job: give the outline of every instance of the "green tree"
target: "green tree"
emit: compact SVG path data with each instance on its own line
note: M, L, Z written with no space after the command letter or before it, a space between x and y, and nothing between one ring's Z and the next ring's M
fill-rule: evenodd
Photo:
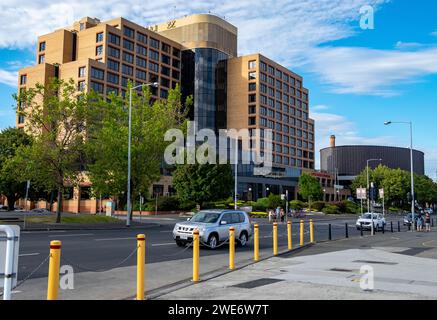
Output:
M122 199L123 203L127 201L126 197L128 160L128 117L129 95L125 97L110 94L109 99L103 98L97 94L90 94L89 99L89 106L87 116L87 138L86 155L89 163L87 167L89 176L93 186L94 193L108 194ZM132 97L132 130L131 163L131 193L133 197L139 193L146 195L151 184L160 178L164 152L169 143L163 140L167 130L182 128L186 118L187 109L192 103L190 97L183 106L179 86L169 92L168 98L152 102L149 87L145 86L140 94L134 91Z
M77 91L74 80L66 81L54 79L46 86L38 84L33 88L21 91L19 95L15 97L19 106L17 110L18 114L24 116L27 122L26 128L33 137L33 144L20 150L17 166L23 169L22 175L31 179L35 184L48 192L56 189L57 195L57 223L61 222L62 195L65 184L76 185L83 177L80 170L84 162L85 120L87 102L86 95Z
M16 162L15 155L21 146L26 146L31 144L31 137L22 130L14 128L8 128L0 132L0 194L4 194L8 201L8 206L9 210L14 210L14 205L16 201L25 195L26 183L22 181L20 172L15 164Z
M299 194L301 195L303 199L308 201L309 203L309 209L311 212L311 201L322 200L323 196L323 190L317 178L309 174L305 173L304 173L300 176L298 186L299 190Z
M177 165L173 177L173 184L181 200L185 202L192 201L202 206L206 202L222 200L228 197L231 193L233 187L234 181L232 174L231 166L228 164L192 164L194 165L185 164L183 165Z

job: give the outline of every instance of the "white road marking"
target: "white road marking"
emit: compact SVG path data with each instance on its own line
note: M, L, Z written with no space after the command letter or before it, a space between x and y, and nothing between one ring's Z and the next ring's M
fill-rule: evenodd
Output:
M32 256L40 255L40 253L30 253L26 254L19 254L19 257Z
M59 233L64 233L67 231L63 230L59 230L59 231L54 230L52 231L24 231L20 233L23 234L27 234L42 233L50 233L54 232Z
M153 247L162 246L175 245L175 243L173 242L171 243L166 243L154 244L150 245Z
M98 239L93 239L96 241L110 241L125 240L134 240L137 238L133 237L128 237L124 238L114 238Z
M69 237L84 236L90 236L95 235L90 233L88 234L72 234L56 235L49 235L49 237Z

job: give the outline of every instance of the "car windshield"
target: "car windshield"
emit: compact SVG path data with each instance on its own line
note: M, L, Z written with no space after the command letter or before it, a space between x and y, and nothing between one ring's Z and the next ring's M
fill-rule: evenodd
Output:
M364 214L363 217L363 219L372 219L372 215L370 214ZM378 217L375 215L373 215L373 219L375 219Z
M191 222L210 223L216 223L218 220L220 216L220 213L214 212L203 212L201 211L192 217Z

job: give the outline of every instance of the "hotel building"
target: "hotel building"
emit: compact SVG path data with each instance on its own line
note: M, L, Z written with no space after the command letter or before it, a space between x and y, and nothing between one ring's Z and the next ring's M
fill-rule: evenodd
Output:
M103 22L88 17L74 23L71 27L60 29L38 38L36 53L36 66L20 69L18 88L30 88L37 83L46 84L53 76L66 80L73 79L77 85L78 90L93 90L104 95L113 92L125 95L129 79L137 85L157 82L159 86L152 89L153 99L166 98L169 89L180 83L183 96L194 95L194 105L189 114L190 119L196 121L197 129L208 128L215 130L224 129L273 129L273 168L270 176L254 176L252 165L239 165L238 176L238 191L240 198L256 199L271 193L280 194L288 190L291 199L297 197L297 183L302 171L314 171L314 121L309 118L309 92L303 85L303 78L259 53L238 57L238 31L236 27L217 16L206 14L197 14L161 24L145 27L122 18ZM73 204L66 200L64 211L83 212L96 212L96 201L87 197L89 185L83 185L80 189L72 191ZM163 174L162 179L151 187L151 194L167 195L174 193L171 183L171 176ZM17 128L26 128L26 118L17 116Z

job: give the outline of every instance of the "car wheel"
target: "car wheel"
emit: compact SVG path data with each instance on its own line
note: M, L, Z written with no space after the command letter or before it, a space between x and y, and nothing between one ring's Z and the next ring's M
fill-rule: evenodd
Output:
M176 241L177 246L182 247L184 247L186 244L186 242L177 240Z
M208 238L207 244L209 248L210 249L212 250L216 249L216 248L218 244L218 238L216 234L211 234Z
M244 230L240 235L239 239L238 243L239 241L239 246L241 247L245 247L247 243L248 239L247 233Z

